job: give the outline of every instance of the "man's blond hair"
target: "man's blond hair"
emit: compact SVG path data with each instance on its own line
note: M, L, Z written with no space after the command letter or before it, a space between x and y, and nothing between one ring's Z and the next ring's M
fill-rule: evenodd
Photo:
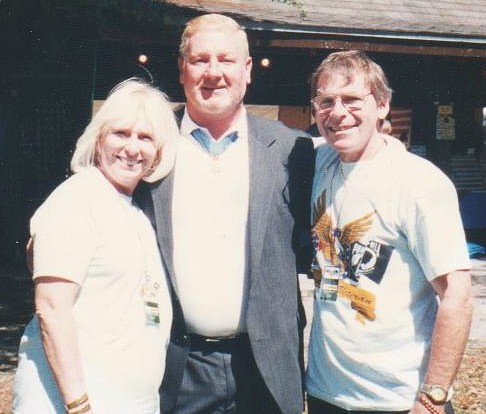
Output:
M227 16L220 14L204 14L188 21L182 34L179 49L179 54L180 58L184 58L187 51L189 40L194 34L200 31L209 31L213 30L231 32L237 33L241 36L242 42L246 56L249 56L249 47L247 34L242 26L240 26L238 22Z

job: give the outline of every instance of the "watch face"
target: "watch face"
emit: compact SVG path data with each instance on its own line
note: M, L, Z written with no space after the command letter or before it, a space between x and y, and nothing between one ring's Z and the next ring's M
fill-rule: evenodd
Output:
M447 397L447 393L440 387L434 387L430 389L429 394L432 400L433 398L434 402L445 402L445 401Z

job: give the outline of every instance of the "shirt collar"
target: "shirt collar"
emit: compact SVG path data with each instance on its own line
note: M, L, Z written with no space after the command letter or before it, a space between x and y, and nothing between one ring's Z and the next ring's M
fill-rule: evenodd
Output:
M232 125L225 133L224 136L232 132L237 131L239 139L247 139L248 134L247 113L246 108L243 108L239 116ZM199 125L192 120L189 115L186 108L185 108L181 123L180 131L183 136L190 137L193 130L197 128L205 129L208 133L210 135L206 128Z

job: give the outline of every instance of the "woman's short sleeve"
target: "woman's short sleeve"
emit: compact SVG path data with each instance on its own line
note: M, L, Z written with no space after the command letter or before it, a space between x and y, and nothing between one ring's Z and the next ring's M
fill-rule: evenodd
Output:
M34 245L33 277L46 276L53 276L58 277L81 284L86 274L95 246L96 234L88 194L83 187L83 180L73 179L75 175L59 186L37 210L31 220L30 227Z

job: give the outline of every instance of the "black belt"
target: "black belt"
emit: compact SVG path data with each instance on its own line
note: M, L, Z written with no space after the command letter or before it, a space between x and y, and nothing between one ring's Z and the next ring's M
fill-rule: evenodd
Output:
M219 336L215 337L205 336L197 334L189 334L190 341L191 345L191 349L212 349L217 350L228 349L240 344L248 341L248 334L238 334L227 336Z

